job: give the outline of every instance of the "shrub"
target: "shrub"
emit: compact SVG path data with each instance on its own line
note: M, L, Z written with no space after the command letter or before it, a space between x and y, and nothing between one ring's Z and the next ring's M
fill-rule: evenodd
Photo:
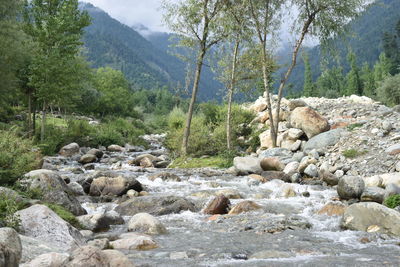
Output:
M19 178L24 174L38 167L41 157L40 153L34 149L31 141L27 139L22 138L16 135L13 130L9 131L0 131L0 185L5 184L12 184Z
M354 129L362 127L364 125L361 123L353 123L355 124L351 124L347 126L347 127L349 131L353 131Z
M400 104L400 74L396 74L398 75L388 77L382 82L381 86L377 89L377 93L378 99L387 105L392 106L399 104Z
M186 116L182 109L175 107L170 113L167 118L167 124L169 129L172 130L177 130L183 128L185 123L185 118Z
M18 231L20 224L20 218L15 213L22 208L23 208L23 204L22 203L18 203L14 197L9 195L5 193L0 193L0 224L3 223L5 227L9 227L13 228Z
M66 221L76 228L81 229L82 229L82 226L74 215L63 207L59 205L51 203L46 203L44 204L56 213L56 214L64 220Z
M344 156L347 158L355 158L368 152L366 151L359 151L355 149L348 149L350 150L343 151L342 154Z
M400 206L400 194L396 194L396 195L389 196L384 202L384 205L390 208L397 208L395 207Z

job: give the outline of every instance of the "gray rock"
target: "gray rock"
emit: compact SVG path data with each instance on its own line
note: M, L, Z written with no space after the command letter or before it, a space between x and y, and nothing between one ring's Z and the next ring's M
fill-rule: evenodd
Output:
M21 266L19 267L48 267L63 266L67 263L69 259L69 255L66 253L62 253L50 252L52 253L48 253L40 255L35 258L31 261L27 263L19 265Z
M366 187L363 192L361 196L361 201L364 202L376 202L380 204L382 204L384 199L385 191L385 190L379 187Z
M10 228L0 228L0 266L11 267L15 267L19 266L19 263L21 259L22 251L22 247L20 239L18 233L14 229Z
M59 154L65 157L70 157L74 155L79 153L80 152L80 148L78 144L76 143L71 143L61 148L61 151L60 149Z
M245 175L255 173L255 174L259 174L263 171L260 165L260 159L255 157L247 156L249 157L235 157L233 162L236 170L239 175Z
M96 162L97 158L95 155L91 154L86 154L82 156L81 157L78 162L82 164L84 164Z
M291 100L288 105L289 110L292 111L296 108L299 107L306 107L307 105L307 104L304 100L298 99L293 99L295 100Z
M124 222L123 218L116 212L115 211L111 211L103 214L95 214L85 215L77 217L78 221L87 229L95 232L107 230L110 228L110 225L123 224Z
M55 171L41 169L32 171L24 175L24 179L20 183L30 189L38 189L42 192L43 196L43 200L51 203L55 203L62 206L67 209L72 213L77 216L86 214L86 212L81 205L74 195L65 182Z
M98 158L100 158L98 159L102 158L103 154L104 154L102 150L93 148L94 149L90 149L86 154L89 154L94 155Z
M364 190L365 186L363 179L357 176L345 176L341 178L340 178L338 183L337 192L340 198L345 200L354 199L359 199Z
M343 218L342 222L342 226L347 229L362 231L383 233L398 236L400 236L400 213L394 210L374 202L363 202L359 203L353 204L346 208Z
M101 238L99 239L95 239L87 242L87 245L91 246L96 247L102 250L110 247L110 241L106 238Z
M86 267L91 266L95 267L99 266L110 266L109 264L110 260L108 259L107 255L103 253L101 249L91 246L83 246L73 251L70 257L70 261L63 266L68 267Z
M387 148L387 149L384 151L390 155L396 155L400 153L400 144L396 144L394 145L393 145Z
M271 250L267 250L263 251L257 252L250 256L250 259L262 259L279 258L289 258L295 256L292 252L283 251Z
M140 193L143 189L141 183L134 178L128 177L119 176L114 178L105 177L101 177L94 179L90 185L90 189L89 194L92 196L121 196L125 194L128 190L132 189Z
M329 146L335 145L340 140L341 136L341 133L345 130L341 129L335 129L330 131L319 134L311 138L306 144L304 148L305 153L314 149L318 150L323 149Z
M321 169L319 174L320 178L329 185L332 186L334 186L338 184L340 178L335 175L331 174L329 171Z
M291 158L293 155L293 154L290 150L283 148L271 148L266 150L265 150L260 153L259 156L260 159L268 157L277 157L283 160Z
M398 185L394 184L390 183L392 184L388 184L385 189L384 195L384 199L386 199L391 196L393 195L400 194L400 187Z
M73 194L80 196L85 195L85 193L82 186L78 183L76 182L72 182L68 184L68 188L70 189Z
M318 169L316 165L312 164L308 165L304 171L304 175L305 174L310 177L318 177Z
M302 159L306 156L304 152L298 152L294 154L292 158L293 161L301 162Z
M169 214L174 213L178 213L185 210L189 210L194 212L198 211L195 206L192 202L182 197L172 196L144 196L142 197L134 198L126 201L117 206L115 209L118 213L124 216L132 216L138 213L145 212L157 216Z
M128 231L139 232L147 234L163 234L167 233L167 229L165 227L158 219L151 215L147 213L138 213L135 215L129 220L128 225Z
M21 222L21 229L24 235L40 240L53 245L65 251L80 245L83 244L84 239L78 230L62 219L59 216L46 206L42 205L34 205L26 209L21 210L16 213L20 218Z
M157 243L149 236L144 234L134 233L121 234L120 239L110 242L111 246L115 249L128 250L148 250L153 249L158 247Z
M111 145L107 147L107 150L111 152L123 152L124 150L124 148L118 145L114 145L116 144L112 145Z
M261 176L265 178L268 181L274 180L275 179L290 183L291 181L291 177L282 171L263 171L261 174Z
M135 267L135 266L127 256L121 252L116 250L106 249L108 250L103 250L102 253L108 258L109 264L110 267Z
M158 178L164 181L174 181L179 182L181 181L180 177L175 174L167 172L163 172L155 174L148 176L149 181L150 180L153 181Z
M31 261L40 255L54 252L59 253L63 253L65 250L62 249L49 243L30 237L22 235L19 235L20 238L22 246L22 254L21 263L23 263Z

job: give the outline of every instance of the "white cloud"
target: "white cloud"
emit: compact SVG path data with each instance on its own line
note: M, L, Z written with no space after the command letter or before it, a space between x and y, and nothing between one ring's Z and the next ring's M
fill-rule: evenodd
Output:
M82 0L85 2L89 2L105 11L114 18L127 25L132 26L136 24L142 24L148 28L153 31L166 31L166 27L162 25L162 13L160 9L161 0Z

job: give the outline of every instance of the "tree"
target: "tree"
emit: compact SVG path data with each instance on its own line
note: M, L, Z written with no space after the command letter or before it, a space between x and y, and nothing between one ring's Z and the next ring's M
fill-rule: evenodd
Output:
M392 75L399 73L400 61L400 49L397 43L397 38L396 34L391 34L387 32L385 32L383 38L383 51L390 62L390 68L389 73Z
M381 84L377 90L377 93L378 99L387 105L392 106L400 104L400 74L398 74L394 76L388 76Z
M353 52L349 52L348 57L349 64L351 68L346 78L346 95L354 95L352 94L358 95L362 95L362 84L359 71L356 60L356 56Z
M74 90L78 90L77 83L80 78L76 68L79 64L77 57L81 44L81 39L83 32L83 28L90 24L90 19L87 13L79 10L77 0L32 0L31 2L25 1L25 31L38 44L38 51L33 57L30 69L29 85L35 89L35 94L37 98L42 104L42 116L41 139L43 142L45 133L46 111L49 105L60 103L67 100L72 95Z
M374 74L373 70L372 70L367 62L365 62L361 70L361 79L363 86L363 94L371 98L374 98L376 94L376 85L375 81Z
M190 130L194 107L196 100L203 64L206 54L210 48L222 40L225 36L223 33L223 28L220 23L221 13L224 7L224 0L196 0L180 1L180 2L164 0L162 6L165 12L164 17L168 26L180 36L180 45L197 49L196 67L193 84L192 93L183 136L181 153L185 156L187 152Z
M316 96L315 87L315 86L312 80L312 76L311 67L308 54L304 53L303 56L304 65L305 67L304 80L303 95L307 97L314 96Z
M377 87L381 86L378 84L383 81L386 77L390 75L391 64L390 60L386 57L385 53L381 53L379 57L379 60L375 63L374 68L374 74L375 86Z
M319 78L318 78L316 83L319 96L330 98L336 98L343 94L345 90L345 79L343 75L343 71L341 67L332 67L334 68L324 70Z

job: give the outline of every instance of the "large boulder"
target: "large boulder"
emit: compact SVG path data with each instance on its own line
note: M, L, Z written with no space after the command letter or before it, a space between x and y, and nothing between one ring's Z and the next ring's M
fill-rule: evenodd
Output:
M72 213L77 216L86 214L86 212L81 205L67 185L63 179L55 172L50 170L41 169L39 170L35 170L25 174L24 178L20 183L30 189L38 189L42 192L43 196L43 200L48 202L57 204L64 207Z
M89 154L94 155L98 158L100 159L103 155L104 154L102 150L93 148L94 149L91 149L85 154Z
M167 231L165 227L158 219L151 215L147 213L138 213L131 218L128 223L128 231L139 232L147 234L163 234L167 233Z
M44 241L36 239L35 238L22 235L19 235L21 241L22 247L22 254L21 263L24 263L29 262L33 260L37 257L43 254L47 254L55 252L56 253L63 253L66 251L60 247L55 246L54 244L48 243Z
M360 177L356 176L345 176L341 178L340 179L337 188L337 192L340 198L345 200L354 199L360 199L361 196L364 190L365 186L364 180Z
M59 152L60 155L66 157L70 157L76 154L79 154L80 150L80 148L78 144L76 143L71 143L61 148Z
M10 228L0 228L0 266L11 267L15 267L19 266L19 263L21 259L22 252L22 248L20 239L18 233L14 229Z
M128 190L132 189L140 193L143 189L141 183L134 178L128 177L119 176L114 178L110 177L100 177L93 180L90 186L89 194L92 196L121 196L125 194Z
M382 186L385 187L389 184L394 184L398 186L400 186L400 172L396 172L392 173L388 173L379 175L379 176L382 180Z
M398 236L400 236L400 212L394 210L374 202L362 202L351 205L346 208L343 218L342 222L342 226L347 229L372 232L376 232Z
M46 206L37 204L25 209L21 210L16 213L19 217L21 221L21 229L24 235L40 240L53 245L65 251L80 245L83 244L84 238L78 230L62 219L54 212Z
M323 149L329 146L335 145L340 140L343 129L334 129L314 136L309 140L308 141L304 147L304 151L307 152L311 151L315 149L318 150Z
M96 162L97 158L96 155L90 154L86 154L82 156L81 156L79 160L78 161L79 163L84 164Z
M109 226L112 225L124 224L124 220L118 213L114 211L111 211L106 213L100 214L95 214L85 215L77 217L78 221L84 226L84 228L95 232L107 230L111 227Z
M21 264L20 267L48 267L63 266L67 263L69 259L69 255L65 253L61 253L51 252L52 253L48 253L40 255L35 258L31 261L27 263Z
M254 174L259 174L263 171L260 165L260 159L255 157L248 156L246 157L235 157L233 163L234 163L234 167L238 173L238 174L243 175L251 174L256 173Z
M144 212L153 215L157 216L175 213L179 213L182 211L189 210L195 212L197 210L194 204L190 201L185 198L181 197L173 196L144 196L142 197L134 198L126 201L122 203L115 208L115 211L124 216L132 216L138 213Z
M360 199L361 199L362 202L376 202L382 204L384 199L385 191L385 190L379 187L366 187L363 192Z
M292 112L290 118L290 123L292 127L297 128L303 130L307 137L311 138L323 132L328 131L330 127L327 119L323 118L319 113L308 107L296 107Z
M267 157L262 159L261 160L260 165L264 172L265 171L282 171L285 167L285 165L281 162L279 158L275 157Z
M83 246L79 248L78 248L72 252L69 262L64 265L66 267L87 267L91 266L95 267L99 266L110 266L109 263L110 261L106 254L104 253L98 248L91 246Z

